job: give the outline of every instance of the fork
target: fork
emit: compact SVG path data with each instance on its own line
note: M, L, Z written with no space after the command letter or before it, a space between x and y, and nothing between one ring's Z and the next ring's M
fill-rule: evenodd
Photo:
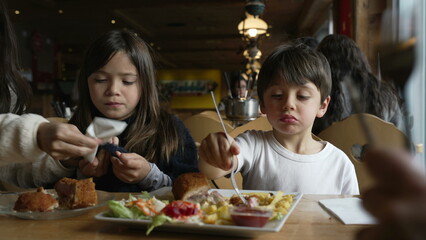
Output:
M235 166L234 162L239 160L237 158L234 154L233 157L231 167L231 182L234 189L234 190L239 197L246 206L248 203L246 199L244 198L239 190L235 180L235 171L234 166ZM220 121L227 140L229 144L230 146L231 144L231 143L228 137L228 135L220 113L215 99L214 92L212 91L210 91L211 95L217 114Z

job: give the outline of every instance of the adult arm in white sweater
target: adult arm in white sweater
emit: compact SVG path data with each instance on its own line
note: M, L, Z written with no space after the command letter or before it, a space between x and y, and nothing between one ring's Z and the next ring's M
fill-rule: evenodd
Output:
M37 141L37 131L40 125L48 120L38 115L32 114L25 114L20 116L13 114L0 114L0 165L7 164L7 163L28 162L45 157L47 154L39 148Z
M30 162L43 157L46 153L56 160L62 160L71 157L85 156L96 150L100 140L94 139L86 136L81 133L76 126L70 124L60 123L49 123L47 119L35 114L25 114L20 116L13 114L0 114L0 165L9 162Z
M35 187L53 183L63 177L68 177L75 174L75 169L65 168L58 160L64 159L68 157L85 155L95 150L99 140L92 139L83 135L74 125L49 123L47 119L35 114L25 114L20 116L13 114L0 114L0 180L8 182L23 187Z
M41 123L49 122L48 120L38 115L32 114L27 114L20 116L13 114L0 114L0 180L17 185L21 187L36 187L53 182L60 177L70 176L76 170L67 169L61 165L58 161L53 160L48 154L40 149L37 142L37 131Z

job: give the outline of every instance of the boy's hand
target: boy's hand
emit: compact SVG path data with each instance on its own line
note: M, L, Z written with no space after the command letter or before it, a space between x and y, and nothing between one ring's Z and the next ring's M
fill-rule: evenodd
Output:
M233 138L228 135L229 142L226 137L225 133L221 132L216 133L212 133L207 136L201 143L199 150L200 160L204 161L213 166L222 169L222 170L230 172L232 165L233 155L238 155L240 152L240 150ZM231 142L231 145L228 144Z
M135 153L122 153L117 151L116 154L119 158L111 157L111 162L113 167L113 171L116 177L122 181L128 183L136 183L146 177L151 169L151 167L149 163L146 159L139 155Z

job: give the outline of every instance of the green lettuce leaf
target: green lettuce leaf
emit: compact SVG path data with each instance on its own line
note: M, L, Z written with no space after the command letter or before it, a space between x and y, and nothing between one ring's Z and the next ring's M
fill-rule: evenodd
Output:
M157 215L152 218L152 221L148 228L146 232L146 235L149 235L152 230L156 227L160 226L167 222L173 222L173 220L172 218L167 216L163 214L159 214L161 215Z
M125 207L123 202L121 201L110 200L109 202L108 200L108 205L110 209L110 212L107 214L110 216L118 218L124 218L133 219L134 214L132 212L129 208Z

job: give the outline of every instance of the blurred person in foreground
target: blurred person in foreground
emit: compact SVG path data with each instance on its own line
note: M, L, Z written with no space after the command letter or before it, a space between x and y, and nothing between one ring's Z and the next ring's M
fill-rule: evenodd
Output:
M378 225L361 230L358 234L356 239L363 240L370 240L391 239L406 240L426 239L426 176L415 165L411 155L407 152L400 150L373 147L365 153L364 159L371 173L375 177L377 184L363 195L363 202L364 206L372 215L376 217L379 223Z
M357 239L364 240L379 240L383 239L390 240L409 240L426 239L426 178L423 166L419 167L420 161L424 163L424 153L418 150L414 155L405 151L373 146L368 149L363 159L366 163L372 175L376 180L376 185L363 195L363 205L378 220L378 224L364 229L357 234ZM418 23L418 32L413 32L405 38L398 38L398 41L389 41L396 39L385 38L380 44L387 47L387 54L380 54L383 58L383 75L394 80L405 93L409 113L413 114L414 120L413 128L406 131L411 134L410 140L419 143L424 142L424 107L421 100L424 90L420 86L424 85L425 79L418 69L424 69L424 50L425 32L424 23L415 21L416 16L424 17L426 7L424 2L404 1L407 7L399 12L401 19L413 21L413 28ZM394 33L390 29L394 30L395 18L391 19L394 9L388 8L381 26L390 33ZM422 11L420 15L415 14L417 10ZM408 29L397 29L402 32ZM401 44L405 48L399 48Z
M98 146L98 140L84 136L74 125L68 124L51 123L42 116L34 114L25 114L31 97L31 88L19 72L18 50L16 36L7 11L8 11L6 4L0 0L0 165L19 162L33 162L45 158L50 158L54 161L73 156L80 156L91 152Z

